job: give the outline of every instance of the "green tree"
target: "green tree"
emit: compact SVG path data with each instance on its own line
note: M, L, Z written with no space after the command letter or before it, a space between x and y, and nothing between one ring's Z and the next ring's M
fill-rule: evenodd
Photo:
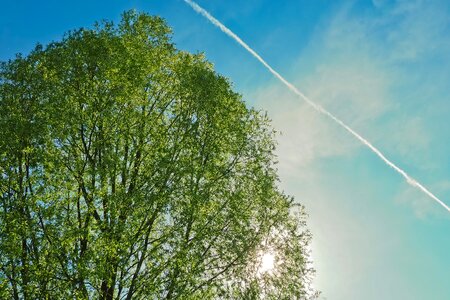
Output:
M274 133L265 114L246 107L239 94L232 91L227 79L217 74L200 53L195 55L176 50L170 39L170 29L161 18L127 11L117 26L108 22L99 23L92 29L82 29L70 32L61 40L45 47L39 46L26 57L20 56L0 65L0 298L25 299L193 299L209 298L256 299L307 299L313 292L310 287L312 271L308 263L307 247L310 236L305 227L303 209L278 189L274 153ZM275 257L275 268L269 272L261 272L261 256L269 250Z

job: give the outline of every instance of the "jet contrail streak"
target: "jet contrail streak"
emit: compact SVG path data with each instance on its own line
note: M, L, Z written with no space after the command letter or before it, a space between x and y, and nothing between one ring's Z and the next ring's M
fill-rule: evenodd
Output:
M419 189L442 206L450 213L450 207L448 206L425 187L420 183L410 176L403 170L397 166L391 161L379 150L368 141L331 113L321 106L311 100L300 91L292 84L283 77L276 71L257 53L239 37L204 9L194 2L190 0L183 0L189 5L198 13L208 19L211 23L219 28L223 32L232 38L237 42L251 54L260 62L277 78L292 91L317 111L327 116L350 133L379 157L379 158L405 178L408 184Z

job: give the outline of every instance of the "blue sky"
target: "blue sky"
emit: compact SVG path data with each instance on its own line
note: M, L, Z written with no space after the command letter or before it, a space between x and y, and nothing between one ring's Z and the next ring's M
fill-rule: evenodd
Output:
M278 137L279 172L283 189L305 205L309 213L309 226L313 234L312 251L317 274L315 286L324 293L322 299L339 300L358 299L373 300L378 299L441 300L450 299L450 214L435 202L411 187L396 173L341 128L303 103L275 79L252 57L233 41L194 12L180 0L107 1L26 1L0 0L0 61L12 58L16 52L27 53L37 42L46 43L60 38L67 30L89 25L100 19L118 20L122 11L133 8L162 16L174 30L173 39L178 48L194 52L204 52L219 72L228 77L249 104L268 111L277 130L283 133ZM312 99L325 107L380 148L386 155L426 186L445 202L450 203L450 1L353 1L297 0L274 1L198 0L200 4L247 42L284 76Z

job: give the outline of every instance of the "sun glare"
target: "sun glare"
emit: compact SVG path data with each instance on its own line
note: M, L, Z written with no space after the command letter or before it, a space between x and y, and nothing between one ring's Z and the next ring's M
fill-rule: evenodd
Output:
M260 271L261 273L270 272L274 267L274 255L270 253L266 253L262 256L261 261L261 267Z

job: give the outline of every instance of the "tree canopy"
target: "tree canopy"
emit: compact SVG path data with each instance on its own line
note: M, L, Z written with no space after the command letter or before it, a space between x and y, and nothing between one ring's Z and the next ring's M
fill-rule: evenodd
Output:
M0 298L9 299L268 299L306 299L313 294L310 284L312 272L308 258L309 232L305 229L303 208L279 190L275 164L274 132L266 115L245 105L240 95L232 91L229 80L217 74L201 54L192 54L177 50L171 42L171 30L161 18L131 11L124 13L119 24L103 22L90 29L81 29L69 32L61 40L44 47L39 45L29 54L0 64ZM273 253L275 264L273 270L262 272L261 257L266 253Z

